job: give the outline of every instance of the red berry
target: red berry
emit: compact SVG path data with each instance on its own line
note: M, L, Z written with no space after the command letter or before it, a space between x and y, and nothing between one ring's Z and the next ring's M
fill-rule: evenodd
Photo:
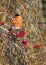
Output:
M0 23L1 25L1 21Z
M23 36L26 34L24 33L26 32L22 31L18 34L22 34L20 35Z
M26 45L27 44L27 40L23 39L25 40L22 40L22 44Z
M19 34L16 34L16 37L21 37L21 34L17 33Z
M36 48L39 48L39 45L35 45L32 47Z
M16 34L16 37L23 37L25 34L25 32L21 31L20 33Z
M1 25L4 25L4 22L0 22Z
M14 33L11 31L9 31L8 34L11 35Z

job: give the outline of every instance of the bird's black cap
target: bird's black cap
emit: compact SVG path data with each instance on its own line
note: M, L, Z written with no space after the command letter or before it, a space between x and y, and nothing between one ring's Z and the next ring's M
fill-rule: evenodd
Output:
M19 14L16 14L15 17L20 16Z

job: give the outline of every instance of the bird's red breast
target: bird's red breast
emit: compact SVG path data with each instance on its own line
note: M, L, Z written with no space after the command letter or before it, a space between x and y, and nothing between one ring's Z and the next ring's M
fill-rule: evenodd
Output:
M19 16L15 17L12 21L12 25L16 27L21 28L22 26L23 21L21 16Z

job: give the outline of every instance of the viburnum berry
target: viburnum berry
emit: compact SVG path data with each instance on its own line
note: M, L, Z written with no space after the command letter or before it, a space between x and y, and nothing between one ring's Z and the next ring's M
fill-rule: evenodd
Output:
M25 34L25 32L21 31L21 32L16 34L16 37L23 37Z
M27 44L27 40L23 39L22 42L22 44L26 45Z
M11 31L8 32L9 35L13 35L13 32Z
M4 22L0 22L0 25L4 25Z
M26 32L22 31L18 34L22 34L20 35L23 36L26 34L24 33Z
M35 45L32 47L36 48L39 48L39 45Z
M16 36L17 37L21 37L21 34L17 33Z

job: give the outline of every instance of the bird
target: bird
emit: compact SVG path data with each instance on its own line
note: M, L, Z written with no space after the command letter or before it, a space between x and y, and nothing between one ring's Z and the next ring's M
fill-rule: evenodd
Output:
M16 14L14 18L12 20L12 24L15 28L16 26L16 29L20 29L22 26L23 21L22 17L18 14Z

